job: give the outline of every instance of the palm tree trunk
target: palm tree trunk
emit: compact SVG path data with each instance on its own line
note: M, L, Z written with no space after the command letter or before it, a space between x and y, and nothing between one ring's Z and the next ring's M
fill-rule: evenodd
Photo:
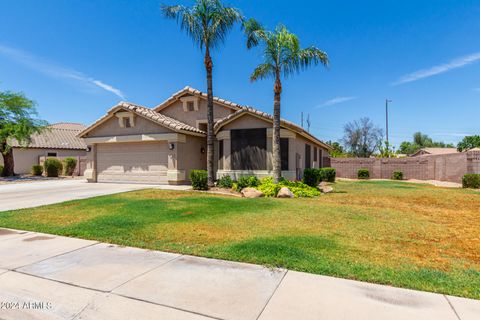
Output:
M214 145L213 128L214 124L213 101L213 96L212 73L213 65L211 57L209 52L209 48L207 46L205 53L205 57L204 61L206 69L207 77L207 163L208 185L211 188L214 184L214 168L213 164L214 160Z
M4 166L3 172L0 172L0 176L13 176L14 174L14 166L13 149L10 148L9 150L5 152L7 146L5 142L0 145L0 154L1 152L3 158Z
M274 101L273 124L273 139L272 148L273 174L274 182L278 183L281 177L281 161L280 138L280 118L281 98L282 86L280 76L277 71L274 88Z

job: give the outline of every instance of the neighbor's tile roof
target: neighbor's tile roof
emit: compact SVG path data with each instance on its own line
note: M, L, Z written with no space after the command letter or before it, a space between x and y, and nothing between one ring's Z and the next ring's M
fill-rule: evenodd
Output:
M32 135L30 143L21 144L14 140L10 143L12 147L38 148L57 149L86 149L87 147L83 140L83 139L77 137L78 133L87 127L82 124L74 123L57 123L48 126L40 133Z
M447 154L458 153L458 150L455 148L423 148L418 151L421 152L419 151L424 151L427 153L431 155L438 155ZM415 153L416 154L419 152Z
M184 123L178 120L171 118L153 110L149 108L135 104L127 102L121 102L109 110L106 115L101 118L94 123L90 126L78 134L80 137L87 133L99 124L111 116L115 112L121 109L131 111L138 115L142 116L154 122L176 131L189 132L196 133L205 134L205 132L199 129Z
M197 89L187 86L182 89L178 91L171 96L167 99L152 109L159 112L161 110L168 105L173 101L177 100L180 97L185 94L197 95L202 97L207 98L207 93L205 93ZM234 109L240 109L241 105L235 103L215 96L214 95L213 100L218 103Z

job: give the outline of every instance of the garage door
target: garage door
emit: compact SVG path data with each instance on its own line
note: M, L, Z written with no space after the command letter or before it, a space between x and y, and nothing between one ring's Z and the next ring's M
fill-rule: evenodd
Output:
M102 182L116 182L139 183L167 183L168 157L168 151L167 142L144 142L140 143L123 143L97 144L97 173L98 171L97 181Z

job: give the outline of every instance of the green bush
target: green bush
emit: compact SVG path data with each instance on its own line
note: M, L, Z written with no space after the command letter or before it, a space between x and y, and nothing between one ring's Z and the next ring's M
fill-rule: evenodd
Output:
M327 167L320 169L320 181L333 182L335 182L336 176L336 172L335 168Z
M462 178L462 184L463 188L472 188L476 189L480 188L480 174L465 174Z
M303 183L307 185L312 187L316 187L319 183L320 182L321 174L319 169L311 168L305 168L303 174Z
M233 184L233 180L232 179L229 175L226 175L222 177L217 181L217 186L221 188L232 188Z
M64 159L64 174L67 176L72 176L74 173L77 163L77 159L76 159L72 157L68 157Z
M62 164L58 159L54 158L47 158L44 163L44 173L45 171L47 177L58 177L60 173L61 173L63 168Z
M321 193L317 188L309 186L306 184L302 182L298 181L291 181L283 179L277 184L281 187L288 187L290 191L294 194L295 197L312 197L319 196Z
M277 194L281 187L280 184L275 184L272 177L266 177L262 179L261 178L260 185L256 188L263 193L265 197L276 197Z
M364 168L360 169L359 168L357 175L359 180L360 179L369 179L370 175L369 170Z
M0 176L3 176L3 172L4 166L0 165Z
M40 165L36 165L32 166L32 175L39 176L41 176L43 173L43 167Z
M398 170L396 171L394 171L392 177L393 180L403 180L403 172Z
M255 176L243 176L237 180L237 191L241 191L243 189L247 187L252 187L254 188L260 185L260 180Z
M191 170L189 176L191 181L192 187L195 190L208 190L208 175L206 170Z

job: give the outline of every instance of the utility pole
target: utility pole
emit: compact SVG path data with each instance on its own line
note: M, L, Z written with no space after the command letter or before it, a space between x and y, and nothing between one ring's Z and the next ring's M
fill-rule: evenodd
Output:
M385 101L386 117L386 140L387 146L389 143L389 132L388 115L388 104L393 101L392 100L386 99Z
M304 125L303 116L303 112L301 112L301 125L302 129Z
M307 132L309 132L310 126L311 125L310 118L310 114L307 114L307 121L306 119L307 127Z

